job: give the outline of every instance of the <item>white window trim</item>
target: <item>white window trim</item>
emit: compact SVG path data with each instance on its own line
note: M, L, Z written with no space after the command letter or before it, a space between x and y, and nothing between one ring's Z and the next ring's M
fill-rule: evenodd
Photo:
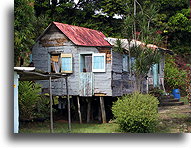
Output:
M105 55L107 54L103 53L93 53L92 56L92 72L106 72L106 67L105 69L106 61L106 56ZM94 69L94 57L97 56L103 56L104 58L104 68L102 69Z

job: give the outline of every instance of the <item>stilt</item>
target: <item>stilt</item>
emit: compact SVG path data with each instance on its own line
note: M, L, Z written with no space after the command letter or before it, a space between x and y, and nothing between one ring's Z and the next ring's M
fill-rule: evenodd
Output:
M71 131L71 116L70 103L69 93L68 88L68 81L67 77L65 78L66 84L66 90L68 103L68 130Z
M49 91L50 101L50 133L53 133L53 119L52 106L53 102L52 104L52 88L51 79L51 75L49 78L49 89L50 93Z
M79 96L77 96L77 100L78 108L78 112L80 124L82 124L82 119L81 114L80 105Z
M87 123L91 122L90 121L90 117L91 107L91 101L89 97L88 99L87 112Z
M104 98L100 96L100 104L102 117L102 123L106 123L106 116L104 102Z
M99 105L98 110L98 120L100 123L102 118L101 117L101 110Z

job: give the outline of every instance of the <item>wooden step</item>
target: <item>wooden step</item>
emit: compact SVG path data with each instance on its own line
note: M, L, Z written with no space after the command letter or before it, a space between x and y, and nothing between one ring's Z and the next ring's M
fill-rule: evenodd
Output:
M174 99L174 97L172 96L161 96L161 99Z
M162 102L158 105L161 106L175 106L184 105L184 102L180 101L181 102Z
M179 99L161 99L160 102L179 102Z

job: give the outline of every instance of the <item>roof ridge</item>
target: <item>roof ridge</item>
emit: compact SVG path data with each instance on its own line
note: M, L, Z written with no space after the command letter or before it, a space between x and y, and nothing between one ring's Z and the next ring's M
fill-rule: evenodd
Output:
M53 21L54 24L57 25L55 23L63 25L75 26L74 27L86 29L91 30L102 33L103 34L101 31L97 30L84 27L80 26L72 25L58 22Z

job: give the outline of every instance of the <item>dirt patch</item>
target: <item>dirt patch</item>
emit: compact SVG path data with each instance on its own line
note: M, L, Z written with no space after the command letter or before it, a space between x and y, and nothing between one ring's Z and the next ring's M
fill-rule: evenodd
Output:
M187 105L184 105L180 106L172 106L166 107L168 106L163 107L159 107L159 117L160 115L159 131L161 131L167 133L191 133L191 106Z

